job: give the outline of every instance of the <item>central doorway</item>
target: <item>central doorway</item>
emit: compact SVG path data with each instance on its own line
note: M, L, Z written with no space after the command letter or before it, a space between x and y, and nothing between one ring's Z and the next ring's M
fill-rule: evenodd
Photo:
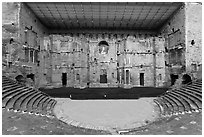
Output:
M67 85L67 73L62 73L62 85L65 86Z
M100 76L100 83L107 83L107 70L105 69L101 69Z
M101 75L100 76L100 83L107 83L107 75L105 74Z
M144 73L140 73L140 85L143 86L144 86Z

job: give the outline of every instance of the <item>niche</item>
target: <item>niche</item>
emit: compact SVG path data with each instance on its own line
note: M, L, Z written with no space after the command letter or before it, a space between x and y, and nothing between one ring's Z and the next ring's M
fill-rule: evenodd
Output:
M107 54L109 49L109 44L105 41L100 41L98 45L99 47L99 53L102 54Z

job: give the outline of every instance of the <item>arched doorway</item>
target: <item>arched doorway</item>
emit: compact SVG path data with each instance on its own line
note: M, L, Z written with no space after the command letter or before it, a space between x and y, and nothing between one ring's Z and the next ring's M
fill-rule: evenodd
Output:
M19 75L15 77L16 81L19 83L25 83L25 78L21 75Z
M192 82L192 81L191 77L187 74L184 74L182 78L183 79L182 84L187 84Z

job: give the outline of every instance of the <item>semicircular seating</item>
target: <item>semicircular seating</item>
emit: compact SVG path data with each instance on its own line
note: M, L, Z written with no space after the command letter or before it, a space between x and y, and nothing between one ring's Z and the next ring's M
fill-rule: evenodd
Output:
M35 114L48 115L46 116L52 115L53 117L53 109L57 101L51 98L45 93L35 89L22 85L11 79L6 76L3 75L2 78L2 108L5 108L9 110L14 110L18 112L20 111L25 113L27 112L31 114Z
M155 103L159 106L161 113L161 115L166 116L173 114L173 115L195 112L193 111L198 112L202 109L202 80L195 80L197 81L193 81L192 83L180 88L170 90L166 92L154 100Z

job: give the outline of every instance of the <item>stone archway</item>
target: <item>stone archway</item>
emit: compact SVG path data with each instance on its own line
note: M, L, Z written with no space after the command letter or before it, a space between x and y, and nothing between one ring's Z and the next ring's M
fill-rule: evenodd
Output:
M15 77L16 81L19 83L25 83L25 78L21 75L19 75Z
M191 76L187 74L184 74L182 78L183 82L182 80L182 84L187 84L192 82Z

